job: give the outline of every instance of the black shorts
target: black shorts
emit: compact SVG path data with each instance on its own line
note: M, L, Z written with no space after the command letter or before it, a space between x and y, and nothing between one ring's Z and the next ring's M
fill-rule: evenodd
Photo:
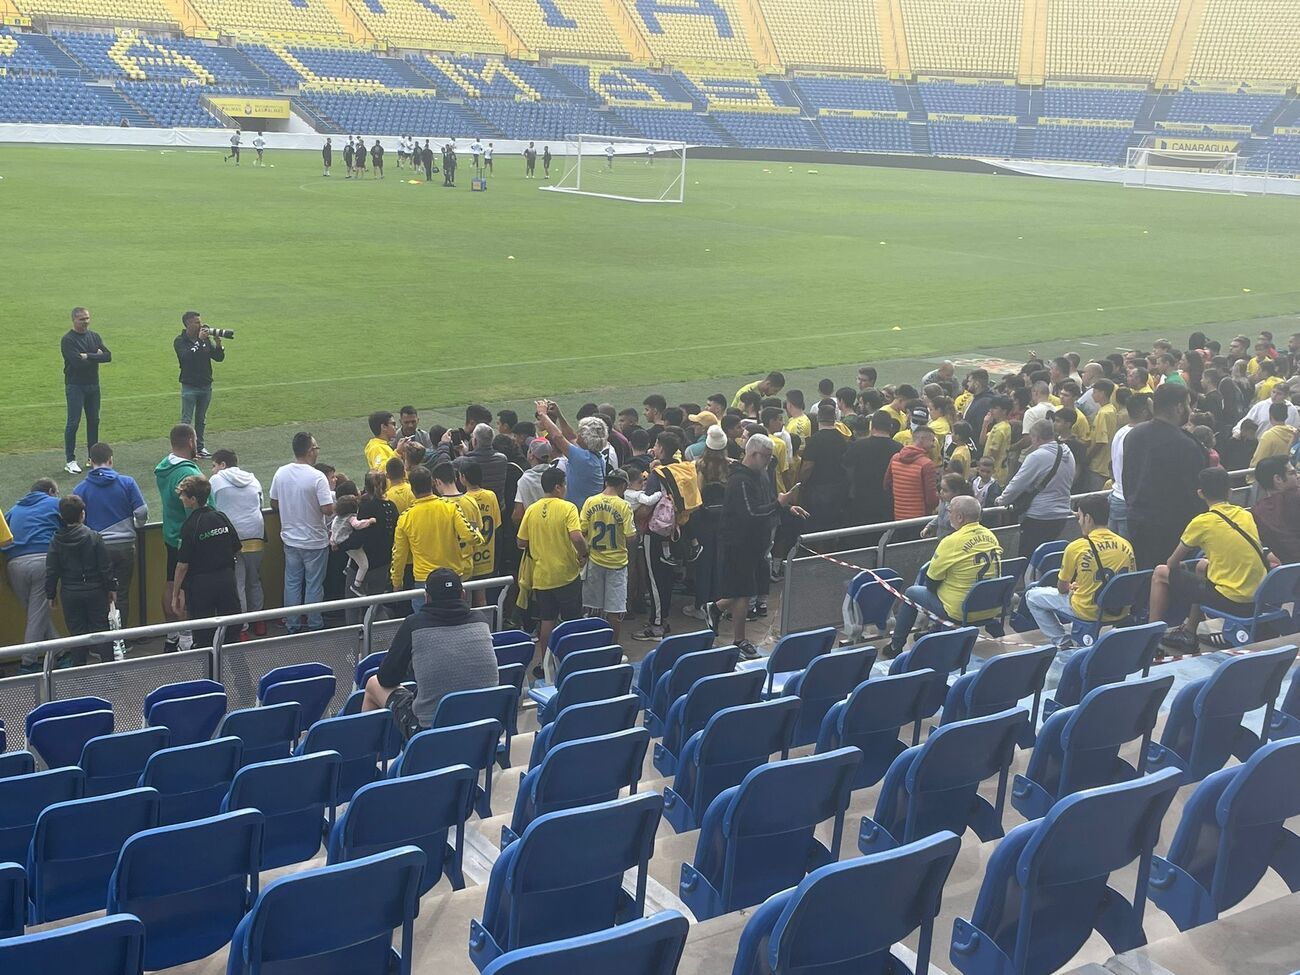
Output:
M580 578L560 588L533 591L533 609L539 619L547 622L582 618L583 613L582 600L582 582Z
M765 548L754 544L728 545L724 541L721 547L717 589L717 599L748 598L767 594L770 582L770 568L765 557Z
M173 582L175 578L175 574L179 559L179 549L165 544L166 554L166 582Z
M1180 566L1171 571L1169 580L1172 601L1175 606L1184 607L1196 605L1239 617L1250 617L1254 615L1254 602L1240 603L1222 594L1208 579L1189 569Z

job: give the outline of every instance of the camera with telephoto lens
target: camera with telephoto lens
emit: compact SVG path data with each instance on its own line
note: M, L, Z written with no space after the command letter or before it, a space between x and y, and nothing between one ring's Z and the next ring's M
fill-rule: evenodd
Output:
M218 328L206 326L210 338L211 337L221 339L233 339L235 336L235 331L232 329Z

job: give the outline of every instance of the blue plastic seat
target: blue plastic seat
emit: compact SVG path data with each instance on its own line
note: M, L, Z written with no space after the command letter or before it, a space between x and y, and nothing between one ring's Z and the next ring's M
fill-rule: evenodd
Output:
M363 691L369 678L377 673L387 654L386 649L368 654L357 663L354 669L354 690Z
M1229 646L1241 646L1267 638L1295 632L1300 628L1300 623L1286 607L1300 599L1300 563L1274 567L1268 572L1256 591L1252 616L1240 617L1207 606L1203 608L1204 616L1223 620L1223 634Z
M497 720L503 731L503 737L496 747L496 762L503 769L511 767L511 747L516 714L519 704L518 693L512 685L503 685L498 687L456 692L446 695L440 700L431 723L431 728L440 728L472 723L485 719ZM490 799L490 778L486 789Z
M568 742L552 747L540 765L525 775L520 783L510 825L501 829L501 847L514 842L535 818L551 812L615 800L623 788L635 794L651 735L643 728L633 728L605 736Z
M960 918L954 924L950 960L963 975L1047 975L1067 964L1096 930L1118 954L1146 943L1142 925L1151 860L1163 817L1177 791L1180 775L1172 769L1136 780L1077 793L1058 802L1045 817L1018 826L992 851L971 920ZM1138 879L1132 904L1108 885L1110 874L1137 861Z
M1098 641L1104 626L1124 626L1138 623L1146 617L1151 580L1153 573L1151 569L1131 572L1119 573L1111 577L1098 592L1094 600L1099 611L1099 619L1095 621L1072 619L1071 640L1080 647L1091 647ZM1119 617L1112 622L1106 621L1108 617Z
M139 786L154 788L159 794L159 825L164 826L215 816L235 774L241 766L241 740L232 736L158 751L150 756L139 779Z
M226 975L255 975L260 972L290 972L317 975L411 975L413 921L418 909L420 879L424 866L424 854L416 847L405 847L357 860L303 871L269 883L234 932ZM401 929L400 950L393 946L393 933Z
M1039 544L1029 556L1027 568L1033 572L1033 578L1040 579L1049 572L1059 570L1061 566L1065 549L1069 544L1067 540L1059 539Z
M271 706L243 709L230 712L223 718L216 733L217 738L237 736L242 744L241 763L247 765L288 758L302 730L302 708L297 702L287 702Z
M996 638L1005 635L1006 619L1010 611L1011 602L1020 578L1018 575L1004 575L1000 577L978 581L967 594L963 601L959 624L964 627L970 625L983 628Z
M538 709L537 719L540 726L545 727L565 708L578 703L588 703L622 696L630 693L634 669L626 663L594 670L586 670L571 674L559 686L558 692L543 706Z
M758 703L767 677L762 670L732 672L703 678L694 683L686 694L673 702L666 719L662 740L654 744L653 761L655 768L664 776L674 776L678 767L678 757L686 742L705 727L714 715L728 708Z
M35 771L35 756L24 749L23 751L9 752L0 755L0 779L30 774Z
M689 633L665 636L643 658L638 675L636 692L641 698L643 707L649 706L654 689L662 675L668 672L680 657L685 654L709 649L713 646L716 636L710 628Z
M502 953L533 945L597 932L643 916L649 863L662 810L661 797L649 792L617 800L544 815L533 821L518 840L505 848L492 866L482 920L471 921L468 955L480 972ZM635 893L630 896L621 889L625 872L636 870Z
M1173 700L1160 742L1149 746L1148 763L1152 769L1177 768L1186 773L1188 782L1194 782L1223 767L1231 756L1245 762L1261 744L1261 738L1241 724L1245 714L1264 707L1263 728L1269 728L1282 681L1297 655L1297 646L1291 645L1229 659L1210 676L1189 682L1180 689Z
M614 644L614 635L607 622L597 617L586 620L567 621L574 623L587 623L585 627L568 630L558 637L556 633L565 623L559 624L550 636L548 643L556 666L560 665L569 654L578 651L606 647Z
M137 918L127 915L115 915L0 941L0 970L10 975L42 975L65 972L80 975L142 975L145 929Z
M491 817L491 796L493 768L502 726L497 719L484 719L463 724L429 729L412 737L399 757L389 766L389 779L421 774L457 765L465 765L475 771L476 780L479 773L484 775L483 786L475 785L472 801L474 810L483 818Z
M453 889L462 889L465 885L462 871L465 825L471 810L476 779L476 771L463 764L376 782L360 788L333 828L328 841L328 862L332 864L353 860L405 846L416 846L425 853L426 860L419 891L422 896L437 884L445 872ZM447 841L453 829L455 833L454 844Z
M608 622L599 617L583 617L558 622L549 635L547 643L547 649L554 654L561 645L561 641L571 636L599 631L610 630L612 636ZM590 643L585 647L577 644L567 645L566 652L574 650L607 645L610 641Z
M744 669L762 669L766 671L767 680L764 692L764 697L779 697L783 692L786 681L796 673L803 671L815 658L830 652L835 645L836 631L832 626L819 629L788 634L777 641L769 657L749 662L743 665Z
M810 873L794 888L771 896L751 914L742 935L731 975L777 975L781 973L848 972L902 973L909 971L904 961L892 954L892 946L920 929L915 972L927 974L935 918L939 910L941 892L961 846L959 838L943 832L896 849L823 866Z
M956 629L935 631L924 635L915 640L911 648L899 654L890 662L889 675L895 675L927 668L946 677L956 670L965 675L979 632L978 627L969 626ZM940 699L936 706L936 710L942 705L946 687L939 691Z
M727 708L713 715L703 730L693 735L683 747L672 787L665 789L663 798L664 816L677 833L697 829L710 804L721 792L740 783L751 770L768 763L771 754L780 753L782 760L787 758L799 710L798 698L780 698L756 704Z
M551 749L565 742L611 734L634 727L641 701L634 693L602 701L572 705L558 714L555 720L535 733L529 759L528 771L535 769Z
M92 797L135 788L150 756L169 745L169 730L165 727L153 727L134 731L117 733L91 739L84 747L78 764L86 774L85 796Z
M395 729L392 713L385 708L347 716L322 719L307 730L294 753L299 756L328 751L337 752L340 762L335 802L340 805L348 802L359 788L383 777L387 769L386 754Z
M1162 705L1175 678L1171 675L1135 679L1124 683L1103 685L1089 692L1079 705L1057 711L1044 724L1025 774L1014 776L1010 803L1028 819L1042 818L1057 801L1076 792L1133 779L1145 773L1147 748ZM1136 769L1118 755L1121 747L1127 743L1141 738L1141 756Z
M142 710L145 725L165 727L170 731L170 748L210 740L227 711L228 699L224 686L216 681L204 679L168 684L155 690L145 697Z
M739 647L726 646L683 654L658 680L651 695L651 702L643 719L644 724L654 737L659 737L663 734L664 724L672 705L680 698L685 696L696 681L705 678L733 672L739 660Z
M1057 708L1077 705L1088 692L1102 685L1122 682L1134 674L1148 675L1155 651L1167 629L1163 621L1139 626L1114 629L1107 632L1090 648L1076 652L1067 660L1053 696L1044 702L1044 714L1050 716Z
M961 836L970 828L984 842L1003 836L1002 818L1009 772L1017 737L1028 712L1016 707L993 715L953 723L939 728L923 743L906 750L891 764L880 791L874 818L862 817L858 848L867 855L946 830ZM978 793L980 783L996 775L998 779L996 803L991 804Z
M29 889L29 923L40 924L105 908L109 880L123 845L134 833L157 826L158 817L158 794L147 788L115 793L107 796L77 799L48 806L38 817L27 858Z
M498 685L513 689L516 702L522 702L524 695L527 678L527 669L525 664L516 664L498 665ZM514 735L518 734L518 719L519 707L517 706L510 712L510 725L507 729L512 739Z
M39 756L48 769L77 765L86 742L93 738L112 734L114 730L114 718L110 701L97 697L81 697L42 704L30 711L25 718L25 728L28 745Z
M649 918L632 921L607 930L513 951L499 957L484 969L484 975L572 975L576 973L617 972L621 975L675 975L689 930L689 921L677 911L663 911Z
M531 635L522 630L494 631L492 639L499 666L515 664L529 665L535 655L536 647Z
M314 662L285 666L274 669L258 680L258 703L264 707L287 702L297 702L301 708L301 727L309 727L321 719L336 691L337 681L331 668L324 664Z
M896 598L882 583L888 583L895 589L905 589L906 585L899 573L892 569L882 567L871 572L860 572L850 583L850 591L859 616L864 626L868 624L875 626L879 632L885 633Z
M135 915L146 925L145 968L155 971L207 957L229 943L236 927L257 898L264 818L258 810L244 809L214 817L141 831L130 837L121 850L108 885L108 912Z
M1055 658L1057 648L1049 646L993 656L976 672L964 674L950 687L943 707L942 724L992 714L1015 706L1026 697L1033 697L1033 704L1019 740L1021 747L1031 747L1034 742L1043 689L1047 674Z
M1287 820L1300 815L1300 738L1263 745L1246 763L1213 773L1200 783L1186 805L1167 857L1155 857L1149 889L1150 898L1184 931L1212 921L1249 895L1272 868L1293 892L1300 890L1300 836L1287 828Z
M304 861L316 855L334 823L336 794L340 760L336 752L322 752L303 756L245 766L236 774L219 810L223 813L245 808L259 809L265 817L262 869L271 869Z
M558 693L558 688L569 675L577 672L605 668L620 665L623 661L623 651L621 647L614 645L574 651L567 654L557 667L554 684L539 684L528 691L528 697L540 706L544 706Z
M943 676L928 668L864 681L850 693L847 699L832 706L823 720L816 745L816 754L848 746L857 747L864 754L854 779L854 789L871 787L882 779L892 763L907 747L900 738L904 725L913 724L913 744L919 742L920 723L937 711L935 684L943 685Z
M0 780L0 862L26 863L31 838L40 813L48 806L84 797L85 775L80 768L73 766L16 776Z
M792 745L796 747L816 742L823 719L832 706L846 699L859 684L868 679L878 653L872 646L863 648L833 651L813 659L805 670L792 676L785 684L783 695L799 697L800 711Z
M1272 722L1268 730L1269 737L1273 740L1281 740L1287 738L1300 736L1300 674L1293 672L1288 690L1284 700L1274 713ZM0 756L0 762L4 757Z
M775 762L750 771L740 785L726 789L712 801L702 822L692 864L682 864L679 895L700 921L762 903L767 897L797 885L808 872L838 860L845 816L851 794L854 774L862 755L852 747L812 756ZM828 820L833 820L833 837L829 849L816 839L816 826Z
M23 866L17 863L0 863L0 938L9 938L21 935L24 930L27 907L26 873Z

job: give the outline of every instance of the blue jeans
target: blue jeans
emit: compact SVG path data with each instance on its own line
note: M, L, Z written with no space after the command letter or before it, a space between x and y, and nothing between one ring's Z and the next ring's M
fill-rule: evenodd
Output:
M321 602L324 595L324 581L330 548L312 549L296 548L285 543L284 548L284 607L290 607ZM324 623L320 613L307 614L306 623L309 630L321 629ZM286 628L291 634L300 630L300 616L286 617Z
M65 394L67 406L67 414L65 428L65 460L71 463L75 458L76 439L83 411L86 417L87 437L87 449L99 441L99 432L101 393L99 384L87 385L65 384Z
M892 646L895 653L901 652L905 644L918 615L917 609L900 600L895 610L895 627L892 639ZM946 618L946 612L938 596L923 585L915 585L906 589L905 593L908 598L941 617Z
M1112 532L1124 538L1128 538L1128 507L1126 501L1117 497L1114 493L1109 495L1110 513L1107 527Z
M181 385L181 423L194 425L196 433L197 447L201 452L204 448L204 435L206 414L212 398L212 387L197 387Z

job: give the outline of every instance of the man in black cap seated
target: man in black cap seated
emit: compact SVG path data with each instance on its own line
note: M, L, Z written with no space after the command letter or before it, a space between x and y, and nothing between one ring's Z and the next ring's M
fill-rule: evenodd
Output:
M367 680L363 710L374 710L385 707L392 692L404 682L414 679L418 683L413 711L422 728L429 728L440 700L449 693L499 686L497 661L489 627L481 615L473 613L465 600L461 579L452 569L440 568L430 574L425 582L426 601L419 611L406 618L398 630L378 673Z

